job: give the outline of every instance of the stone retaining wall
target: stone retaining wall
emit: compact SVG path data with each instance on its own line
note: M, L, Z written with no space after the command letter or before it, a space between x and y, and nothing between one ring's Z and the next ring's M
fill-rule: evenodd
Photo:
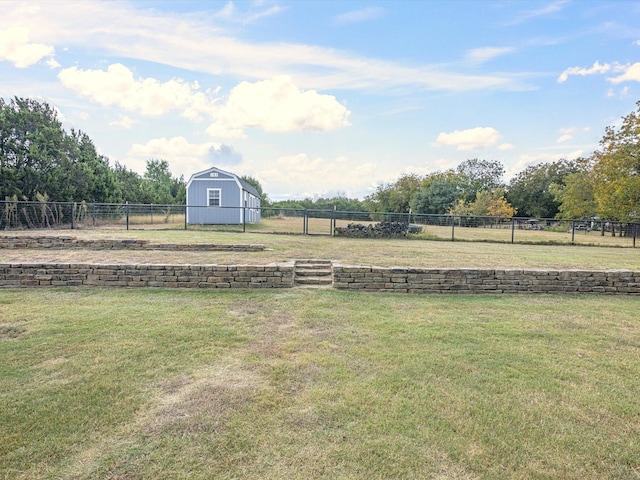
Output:
M484 269L442 269L396 268L333 265L333 287L340 290L371 292L385 292L414 294L437 293L497 294L538 293L640 295L640 272L634 271L537 270L523 269L504 270ZM87 264L0 264L0 288L64 286L143 287L193 288L292 288L294 284L294 262L284 264L256 265L160 265L135 264L127 265Z
M81 249L104 250L160 250L183 251L238 251L247 252L264 250L266 246L259 244L162 244L152 243L146 240L116 239L98 239L84 240L69 236L0 236L0 248L13 249Z
M586 293L634 295L640 295L640 272L628 271L541 270L521 269L506 270L482 269L443 269L393 268L354 266L334 266L333 275L333 287L341 290L379 292L408 293L504 293L508 294L523 293Z
M224 266L220 265L147 265L143 264L121 265L93 264L0 264L0 288L33 287L67 286L136 287L201 288L291 288L293 284L293 264L275 264L259 266L249 265Z

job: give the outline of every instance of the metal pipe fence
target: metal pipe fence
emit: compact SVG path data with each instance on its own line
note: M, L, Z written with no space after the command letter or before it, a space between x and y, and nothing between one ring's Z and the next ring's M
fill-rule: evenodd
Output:
M162 229L335 236L350 225L370 227L383 222L405 224L408 238L430 240L552 244L591 245L635 247L640 230L640 223L612 221L597 219L555 219L515 217L497 217L378 212L343 211L327 209L208 207L173 205L52 202L7 201L0 201L0 229L5 231L40 229L95 229L158 230ZM206 216L193 213L206 213L207 220L191 224L188 217L201 219Z

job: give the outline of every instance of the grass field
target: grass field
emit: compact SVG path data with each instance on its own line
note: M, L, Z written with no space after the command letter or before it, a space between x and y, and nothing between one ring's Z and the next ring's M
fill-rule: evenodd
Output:
M209 292L153 289L0 289L0 479L147 479L151 478L228 479L334 478L357 479L498 479L502 478L631 479L640 478L640 324L637 298L601 296L414 296L348 293L330 290L244 291ZM267 251L254 253L151 251L146 252L100 251L0 250L0 263L48 262L157 263L268 263L300 258L331 258L347 264L460 267L640 269L640 250L621 248L361 239L170 230L164 231L102 229L36 233L87 238L139 238L160 243L265 243Z
M457 241L474 242L487 242L533 244L569 244L603 246L633 247L633 237L620 236L620 231L614 236L609 232L578 230L572 233L570 229L571 223L558 221L562 228L539 230L516 228L512 231L510 223L492 223L479 227L468 227L457 225L423 225L423 233L414 237L418 239L451 241L452 237ZM191 231L242 232L244 227L247 233L280 234L302 234L305 230L305 222L303 217L273 216L275 217L263 217L259 224L206 226L189 225ZM167 230L184 230L184 215L171 215L165 222L162 216L158 215L153 222L149 216L129 218L129 224L132 229ZM333 232L330 218L317 218L309 217L307 221L308 234L329 235ZM372 224L377 222L370 220L356 219L350 220L338 219L335 226L344 227L351 223ZM125 229L125 223L122 219L118 225L111 224L110 228ZM90 221L86 225L90 229Z
M0 479L138 479L161 478L279 479L339 478L362 479L495 479L506 478L631 479L640 477L640 328L637 299L621 297L501 296L407 296L347 293L328 290L253 291L220 293L167 290L43 289L0 291Z
M130 230L103 228L104 229L11 232L12 235L68 235L80 238L122 238L147 240L153 243L211 243L218 244L251 243L266 245L264 252L227 252L141 251L135 252L123 250L96 251L86 250L18 250L0 249L0 263L37 262L70 262L205 264L265 264L303 258L321 258L335 260L346 265L409 266L443 268L531 268L564 269L595 269L604 270L619 269L640 270L640 248L621 248L567 245L537 245L415 240L409 239L381 239L369 240L319 236L234 233L203 230Z

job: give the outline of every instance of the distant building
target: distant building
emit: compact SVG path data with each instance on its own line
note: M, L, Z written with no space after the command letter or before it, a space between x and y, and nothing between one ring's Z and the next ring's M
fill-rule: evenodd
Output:
M186 185L187 224L229 224L260 223L260 196L255 188L235 174L213 167L206 170L193 174Z

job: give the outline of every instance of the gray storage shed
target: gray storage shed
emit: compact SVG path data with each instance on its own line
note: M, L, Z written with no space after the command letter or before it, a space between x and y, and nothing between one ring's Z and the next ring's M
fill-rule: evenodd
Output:
M206 170L193 174L186 185L187 224L232 224L255 223L260 222L260 196L255 188L235 174L213 167Z

